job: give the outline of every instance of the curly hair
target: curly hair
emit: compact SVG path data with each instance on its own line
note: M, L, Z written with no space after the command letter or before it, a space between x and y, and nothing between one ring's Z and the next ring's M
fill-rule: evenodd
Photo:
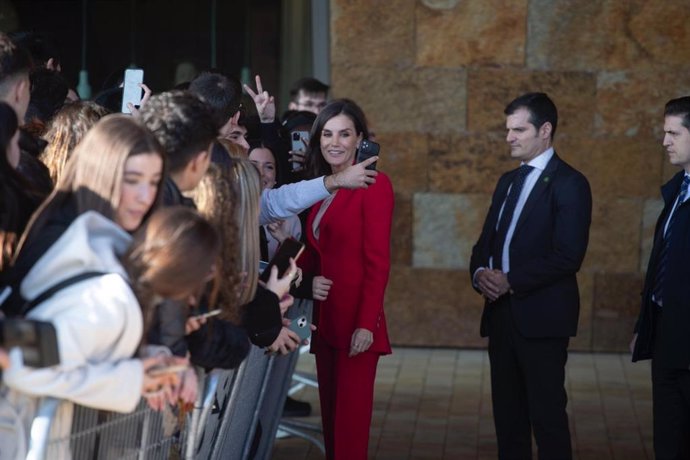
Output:
M144 125L151 131L163 147L167 154L169 171L175 173L183 170L192 159L200 152L209 148L212 141L217 137L218 131L212 112L204 101L198 96L187 91L174 90L153 96L140 110L139 116Z
M56 114L43 137L48 143L40 158L43 163L49 168L53 183L57 183L66 163L76 146L96 122L109 113L107 109L91 101L76 101L67 104Z
M193 193L195 202L199 210L217 229L221 237L222 244L220 266L220 275L222 281L219 286L218 301L223 310L223 318L239 325L241 319L240 308L243 303L244 298L241 286L242 281L241 270L240 241L236 216L236 209L237 198L231 174L232 165L211 164L206 174Z

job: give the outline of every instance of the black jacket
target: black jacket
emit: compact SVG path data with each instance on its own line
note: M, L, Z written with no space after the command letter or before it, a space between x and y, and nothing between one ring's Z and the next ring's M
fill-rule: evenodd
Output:
M661 248L664 226L676 199L685 173L681 171L662 187L661 191L665 206L657 221L652 251L650 255L642 297L641 311L634 330L638 335L632 357L633 361L654 358L655 362L666 368L690 369L690 280L687 269L687 263L690 259L690 202L686 201L676 208L672 231L670 235L668 256L667 261L661 322L661 334L655 348L654 325L656 309L651 300L657 268L658 255Z
M513 292L510 296L511 307L517 328L523 336L532 338L547 337L567 337L576 335L579 311L579 295L576 275L585 256L588 240L592 203L590 187L585 177L554 154L534 186L519 217L509 249L510 269L507 277ZM506 173L499 179L479 241L473 248L470 266L471 279L478 268L488 266L499 213L517 169ZM493 309L491 303L486 303L482 317L481 336L488 336L488 317Z

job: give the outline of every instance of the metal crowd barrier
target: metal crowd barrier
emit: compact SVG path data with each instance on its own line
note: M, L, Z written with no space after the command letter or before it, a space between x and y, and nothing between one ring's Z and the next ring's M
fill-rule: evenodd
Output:
M286 357L266 356L263 349L252 347L249 355L236 370L215 369L207 373L202 369L197 369L200 390L192 412L182 415L170 409L161 412L153 411L143 399L133 413L124 414L95 410L52 398L42 398L31 426L28 459L33 460L55 459L96 460L133 460L178 458L188 460L225 460L270 459L277 429L311 442L323 451L323 442L308 432L320 432L320 426L294 420L281 418L285 398L290 389L293 373L299 353L292 353Z
M134 412L125 414L102 411L75 405L51 398L45 398L39 405L38 413L31 426L28 459L34 460L51 459L120 459L125 460L168 459L180 440L179 431L175 431L175 423L170 421L165 412L152 411L143 400Z

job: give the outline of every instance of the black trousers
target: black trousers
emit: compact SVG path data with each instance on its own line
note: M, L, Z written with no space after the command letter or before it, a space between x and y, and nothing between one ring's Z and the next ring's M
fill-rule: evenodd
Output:
M652 365L653 419L654 443L655 459L662 460L690 459L690 370L666 368L660 365L653 358ZM657 310L655 317L655 342L661 336L661 310Z
M573 457L566 409L567 397L564 386L565 378L565 368L569 338L524 338L516 328L512 316L509 297L506 295L497 300L489 313L489 353L491 373L493 412L498 444L499 459L513 459L528 460L532 458L532 431L536 441L539 460L568 460Z

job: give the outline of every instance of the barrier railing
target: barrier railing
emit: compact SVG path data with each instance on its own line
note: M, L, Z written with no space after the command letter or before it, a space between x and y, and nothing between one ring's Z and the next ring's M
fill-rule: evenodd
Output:
M270 459L275 436L278 429L310 441L323 451L323 442L308 432L320 432L320 426L293 420L281 419L283 405L290 386L291 379L299 353L292 353L285 357L266 356L263 349L252 347L249 355L236 370L213 370L207 373L197 368L200 391L192 411L186 415L170 409L160 412L151 410L143 399L134 412L125 414L107 412L79 406L52 398L42 398L31 427L27 460L58 459L102 459L133 460L182 458L186 460L217 459L244 460L249 458Z

